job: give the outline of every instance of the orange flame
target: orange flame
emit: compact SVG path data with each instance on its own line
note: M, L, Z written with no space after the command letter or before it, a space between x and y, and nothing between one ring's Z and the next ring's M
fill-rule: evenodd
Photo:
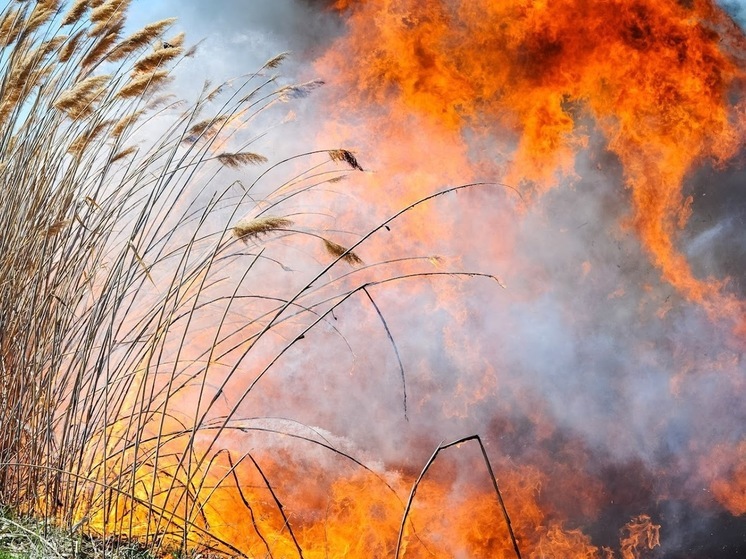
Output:
M683 194L687 174L703 160L723 164L735 155L746 135L743 93L745 39L734 23L709 0L528 1L524 0L338 0L335 7L346 16L347 31L317 63L316 70L330 82L338 118L324 130L324 137L346 146L360 138L355 125L363 120L377 143L363 152L374 170L361 180L360 195L378 201L374 211L385 212L431 192L434 186L496 176L507 184L516 206L535 204L561 183L573 180L584 171L575 158L599 134L621 164L631 206L630 223L664 280L711 315L739 324L745 305L728 292L726 279L698 278L677 245L677 233L687 222L693 201ZM403 497L418 477L409 464L400 472L348 472L311 465L279 448L247 455L218 453L204 481L159 479L144 466L134 473L133 488L158 488L167 483L180 489L155 504L193 523L197 543L202 529L218 535L224 550L255 556L303 556L307 558L393 557L404 508ZM553 441L557 429L544 409L530 401L535 441L551 441L555 453L518 465L500 453L500 481L524 557L612 558L613 550L597 546L580 526L603 507L602 475L587 473L583 445ZM446 465L423 481L402 534L401 557L475 557L508 558L515 557L492 492L468 486ZM512 387L493 363L469 362L474 377L453 382L454 402L446 401L441 414L454 421L469 415L469 406ZM436 244L455 233L449 217L421 212L395 228L388 246L365 246L384 255L391 244ZM618 548L622 559L645 557L666 537L648 515L635 516L623 529ZM124 521L140 525L134 532L158 533L160 515L114 499L112 515L89 520L100 530L120 530ZM723 470L711 465L710 486L718 501L735 514L743 514L744 467ZM442 333L447 351L478 356L480 341L470 340L459 331L468 318L462 310ZM500 225L513 217L508 207L489 224L469 224L495 229L496 241L484 250L492 257L513 251L511 233ZM572 493L576 510L559 507L549 496L558 490ZM730 463L744 463L743 448L724 451ZM269 401L284 391L267 380ZM250 441L236 440L230 448L254 449ZM593 264L585 259L581 274L590 276ZM278 495L274 495L261 471L266 471ZM428 393L416 404L427 410ZM623 286L608 297L624 297ZM155 496L146 492L142 502L153 502ZM381 188L393 195L381 200ZM461 297L457 287L447 295Z
M395 123L418 118L452 140L466 127L495 145L493 152L478 157L499 158L507 184L522 185L523 191L540 194L575 173L575 153L588 142L589 127L597 128L623 166L626 186L631 190L632 214L630 221L665 280L691 300L705 305L713 315L740 314L742 304L726 293L724 281L696 277L675 243L676 233L687 221L692 200L682 194L684 178L694 165L708 159L721 164L734 155L744 139L743 62L738 55L746 44L739 28L709 1L676 2L647 0L533 2L365 0L337 2L337 8L347 10L349 34L330 49L320 64L321 71L338 79L352 111L357 104L377 104ZM461 166L462 180L471 179L466 165ZM448 158L439 157L428 161L436 166Z

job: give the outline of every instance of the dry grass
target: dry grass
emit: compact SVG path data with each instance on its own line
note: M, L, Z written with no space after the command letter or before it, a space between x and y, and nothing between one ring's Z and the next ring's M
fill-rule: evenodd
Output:
M230 153L225 152L218 155L217 158L223 165L236 169L240 168L246 165L257 165L267 163L267 158L261 155L252 152Z
M169 76L169 71L165 70L159 70L148 74L138 74L133 78L118 91L118 96L122 98L131 98L140 97L148 93L152 93L157 89L165 85Z
M343 162L350 166L352 169L362 171L364 170L357 160L353 153L347 150L341 149L335 149L328 152L331 159L333 161Z
M323 241L327 252L335 258L341 259L351 265L360 265L364 263L354 252L328 239L324 238Z
M293 222L289 219L280 217L267 216L246 220L240 220L232 229L233 233L237 238L245 241L259 236L260 235L281 229L285 229L292 226Z
M277 87L261 72L277 67L286 55L280 55L229 88L208 89L190 106L153 94L169 80L172 65L181 58L183 35L158 43L174 20L162 20L120 39L129 1L77 0L69 7L53 2L12 2L0 14L0 67L5 79L0 82L0 182L2 186L0 252L0 501L15 510L112 541L141 541L157 550L169 545L239 555L238 541L222 538L207 518L213 502L227 486L244 491L236 470L250 466L266 500L246 494L244 516L257 512L255 522L285 513L258 458L233 453L225 437L246 428L248 403L257 383L280 368L279 361L303 335L324 321L344 302L376 284L373 267L350 270L337 264L363 265L356 251L387 222L377 225L346 248L299 225L299 202L340 176L335 161L359 171L363 168L348 150L315 151L291 159L305 158L309 168L268 189L266 185L288 163L269 165L239 133L274 102L305 97L322 82ZM275 277L280 260L266 252L273 241L306 240L308 235L323 238L325 255L317 245L302 244L314 266L298 286L285 276ZM245 536L269 548L301 550L288 515L269 538L271 523ZM274 339L280 339L269 361L254 362ZM246 165L266 165L258 175L244 175ZM225 173L240 174L241 180L222 180ZM140 127L158 134L136 135ZM313 438L311 443L335 450Z

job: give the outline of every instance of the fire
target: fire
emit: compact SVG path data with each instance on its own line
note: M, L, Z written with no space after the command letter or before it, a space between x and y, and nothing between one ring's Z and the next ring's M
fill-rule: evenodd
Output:
M357 472L335 477L317 474L316 485L309 484L304 473L310 465L295 460L288 452L258 454L250 459L232 458L226 452L214 461L208 477L193 476L191 488L182 487L170 493L165 492L173 476L165 472L155 475L144 467L136 476L135 503L131 498L111 499L84 520L103 534L163 534L158 541L165 546L177 546L184 534L167 530L191 517L187 538L192 546L208 546L227 553L239 553L249 556L302 556L310 559L360 557L392 557L396 554L403 504L400 497L415 480L405 475ZM420 485L398 547L400 557L449 559L468 551L470 557L514 558L515 552L494 495L486 491L454 485L446 468ZM611 549L598 547L580 529L569 529L547 515L540 502L541 486L547 479L538 470L528 469L505 476L501 481L512 489L509 505L515 517L514 530L527 558L558 557L590 559L609 559L615 557ZM646 515L631 519L620 534L621 559L636 559L659 545L659 527ZM270 486L260 472L271 472L275 483Z
M590 127L596 128L623 166L625 186L631 190L632 213L630 221L665 280L690 299L706 306L715 315L740 312L742 307L717 279L696 277L676 245L676 232L686 224L692 200L682 194L684 179L693 166L707 159L723 163L736 153L744 138L744 104L741 94L744 39L736 25L709 1L530 2L370 0L337 3L345 11L349 34L327 52L319 67L324 74L335 75L352 111L357 104L373 104L400 123L403 113L418 115L430 126L442 127L444 136L467 129L497 146L491 153L478 154L480 164L502 164L505 182L537 196L574 174L577 149L587 145ZM471 175L461 166L463 181Z
M534 209L550 205L551 196L564 185L614 181L613 172L604 176L606 160L619 167L619 197L628 203L628 212L613 235L634 234L658 277L630 285L622 282L602 294L610 308L622 308L638 288L643 289L635 320L671 324L671 310L685 303L702 310L714 331L727 331L727 342L717 337L722 356L702 357L683 342L671 342L676 366L671 366L667 398L692 398L680 389L681 383L699 386L696 373L726 364L721 382L740 386L734 347L742 346L744 302L734 293L727 278L697 275L680 244L680 234L686 227L696 202L687 192L687 180L700 164L724 168L741 151L746 131L744 84L745 35L726 13L709 0L634 0L545 2L473 0L337 0L335 7L347 29L315 63L315 72L330 79L329 96L339 117L320 134L326 140L362 143L361 128L375 138L360 149L373 173L358 181L362 197L395 207L443 185L489 178L505 185L490 213L477 209L468 229L485 241L479 262L512 266L511 281L527 283L512 296L530 301L552 292L542 265L532 266L519 243L521 220ZM507 462L509 504L525 554L532 557L644 557L666 540L665 530L641 509L628 514L619 541L597 546L583 530L573 528L572 512L549 497L560 479L585 510L573 520L583 526L604 508L604 475L584 471L583 452L561 446L577 469L562 473L546 454L533 460L539 480L532 493L519 490L533 474L517 474ZM444 335L450 359L472 372L452 385L436 387L456 396L437 412L449 418L462 418L494 397L493 419L515 410L504 399L531 399L509 377L522 373L501 369L501 363L480 363L481 355L501 355L458 327L468 321L469 307L456 306ZM662 468L656 476L690 476L710 486L715 497L701 501L707 510L722 505L734 514L742 514L743 456L728 454L728 473L707 474L704 466L682 466L684 474ZM453 245L456 218L450 221L448 211L425 211L395 231L412 246ZM551 448L559 431L549 410L516 403L535 428L531 444ZM661 365L654 340L644 340L632 349L640 374ZM461 548L470 556L510 557L510 550L476 537ZM596 261L580 257L578 280L593 285ZM707 464L708 443L691 443L692 460ZM495 419L491 429L519 430L520 421ZM623 425L608 425L601 432L624 439ZM663 285L672 289L681 302L659 297ZM648 436L665 438L667 417ZM487 195L469 202L470 211L489 204ZM456 289L441 296L452 304L464 295ZM680 498L677 488L658 490L668 499ZM419 410L430 410L430 393L418 402ZM578 308L578 322L593 314ZM550 483L540 472L553 471ZM586 156L603 150L604 158Z
M420 256L395 268L404 272L440 269L439 249L464 270L476 264L512 278L496 286L410 284L392 295L373 286L353 309L341 308L326 331L298 333L295 322L275 327L276 338L304 343L255 348L247 339L265 326L254 323L217 343L211 331L193 335L176 357L216 376L199 385L188 383L141 427L139 457L127 456L128 417L95 442L90 462L102 471L118 471L131 496L98 496L75 513L100 533L157 534L187 525L190 543L250 557L354 558L359 557L516 557L511 535L481 455L466 446L451 449L422 477L422 460L443 438L454 440L475 428L481 431L523 558L634 559L655 556L668 534L655 512L639 508L665 501L744 515L746 476L746 434L703 423L697 415L705 391L740 394L738 339L744 332L743 305L725 278L698 277L679 243L696 201L686 193L686 181L699 164L727 165L739 152L746 134L746 101L743 97L745 38L735 23L709 0L520 1L516 0L338 0L334 6L347 28L315 63L314 71L329 82L326 99L336 114L320 133L319 144L356 145L365 172L348 190L372 204L351 210L334 224L335 235L351 230L356 221L377 223L398 209L445 186L487 179L500 185L462 190L438 207L420 207L361 246L363 261L385 261L400 248ZM603 190L610 182L623 193L602 192L593 205L628 203L628 215L593 224L603 207L582 223L549 222L545 210L567 185ZM587 226L615 247L621 261L610 274L593 246L568 244L563 260L533 255L556 250L545 239L565 240ZM701 347L689 342L697 336L669 332L676 312L708 333ZM249 418L287 418L313 429L301 433L266 422L231 423L237 410ZM349 331L378 317L389 319L380 335ZM317 334L326 342L341 331L343 357L310 340ZM282 374L262 376L262 365L273 362L280 346ZM620 271L637 243L648 260ZM222 431L215 439L188 433L201 416L199 428ZM409 384L409 416L403 413L400 378ZM561 304L569 287L581 286L586 296ZM507 286L510 300L492 305L493 291ZM231 369L233 359L239 373L220 386L221 368ZM532 247L524 243L543 225L548 232ZM602 167L609 161L620 168L618 181ZM392 355L390 342L399 341L395 357L382 365L380 355ZM158 380L150 392L164 395L166 381ZM692 497L694 485L707 487L707 496ZM329 424L341 432L327 443ZM262 378L250 395L243 385ZM212 399L208 411L189 409ZM236 323L253 314L234 311ZM700 371L722 373L714 382ZM333 376L333 365L345 369L346 375ZM603 331L607 321L623 326ZM242 362L251 348L251 365Z

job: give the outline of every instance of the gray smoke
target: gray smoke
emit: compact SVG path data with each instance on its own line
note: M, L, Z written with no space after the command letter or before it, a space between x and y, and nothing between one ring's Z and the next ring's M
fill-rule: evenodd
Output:
M414 299L408 289L371 290L402 355L408 385L409 421L404 421L399 367L374 309L361 297L338 311L334 324L345 336L345 344L323 327L282 361L290 391L261 410L271 415L292 412L292 418L350 439L358 450L416 472L439 442L478 432L488 440L492 457L501 464L543 463L544 455L555 452L560 463L565 449L577 443L591 455L585 471L612 486L632 470L639 485L650 485L641 496L655 502L700 495L707 481L695 475L710 447L746 438L746 407L739 396L743 365L740 348L733 346L728 325L713 323L698 306L687 302L663 281L627 222L630 205L619 163L598 138L575 162L580 180L547 193L526 210L508 193L471 192L436 202L441 217L461 216L444 253L466 270L498 274L508 286L506 291L486 282L421 288ZM290 50L296 54L285 72L308 76L308 66L343 30L343 23L326 8L328 3L296 0L258 0L251 2L219 0L211 2L162 2L145 14L150 20L177 13L192 38L206 37L200 56L192 63L189 80L197 82L203 75L226 77L251 70L278 52ZM730 277L734 293L746 293L746 242L742 233L746 220L744 174L737 169L715 170L705 164L687 179L687 194L694 196L692 219L677 241L699 277ZM299 121L297 139L282 149L311 150L316 124L324 118L311 99ZM460 323L460 312L439 304L440 289L462 289L466 320ZM514 252L507 257L488 249L501 234L513 239ZM744 24L745 2L720 2L738 21ZM375 149L374 131L358 125L359 144ZM620 516L644 512L642 501L620 511ZM573 495L565 495L567 508L572 508Z
M152 2L136 10L137 23L156 20L176 15L179 19L177 26L189 30L189 39L193 42L204 40L200 65L205 73L216 79L226 79L255 69L265 61L281 52L291 51L290 67L293 73L324 50L330 39L340 33L343 28L341 19L328 9L328 2L308 0L216 0L208 2L197 1L179 2L167 0L162 2Z

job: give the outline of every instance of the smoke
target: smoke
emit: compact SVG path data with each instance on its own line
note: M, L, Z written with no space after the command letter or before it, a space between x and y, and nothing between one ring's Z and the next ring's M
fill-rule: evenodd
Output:
M717 3L736 20L742 27L746 26L746 3L741 0L721 0Z
M606 137L590 123L589 144L577 151L571 171L555 189L525 200L516 194L514 187L481 187L439 199L425 209L392 224L390 235L377 243L363 259L387 258L409 251L420 256L438 255L461 269L497 275L508 289L486 280L443 279L413 286L408 283L370 292L387 322L384 329L373 306L363 296L337 311L333 327L310 334L301 349L287 354L282 381L268 381L260 411L270 415L293 409L293 419L343 437L362 455L383 460L388 466L415 473L439 442L475 433L485 437L498 468L537 467L558 484L579 475L598 483L592 499L599 504L586 513L573 512L577 496L556 488L546 489L547 500L565 516L590 526L603 542L613 540L600 518L619 526L633 514L652 511L668 530L666 550L693 546L690 533L703 534L702 519L711 515L713 525L736 524L725 532L742 528L711 493L711 482L731 474L739 458L713 464L712 449L730 449L746 436L746 407L739 397L743 388L742 345L734 338L730 322L717 320L666 281L631 224L633 203L621 161L608 150ZM200 62L209 73L228 75L253 68L279 51L295 52L287 73L325 79L331 92L310 100L296 124L299 134L282 149L352 142L369 174L348 188L364 201L353 211L337 200L330 205L339 215L338 229L363 230L416 195L474 179L501 182L513 132L474 133L465 126L454 133L410 115L411 120L379 122L381 107L356 107L348 116L328 107L346 97L334 75L317 75L324 66L311 65L345 33L344 19L323 1L263 0L246 5L225 0L215 2L165 3L164 11L176 9L186 27L208 38ZM729 279L727 292L745 295L746 241L741 233L746 219L743 178L737 159L720 168L701 161L687 175L684 194L692 197L692 215L675 240L698 278ZM722 6L743 26L744 3L723 1ZM406 392L395 357L401 355ZM691 519L691 509L701 507L697 522ZM404 395L408 401L408 419L404 419ZM395 139L385 128L397 129Z
M329 2L316 0L255 0L248 4L231 0L218 0L214 2L178 2L170 1L151 3L136 10L137 17L148 21L178 14L180 25L189 30L190 40L195 41L205 40L204 50L209 51L209 57L203 57L203 70L213 77L228 78L251 70L278 53L289 51L293 54L286 74L293 74L323 52L331 39L339 35L343 29L343 22L336 12L329 9Z

